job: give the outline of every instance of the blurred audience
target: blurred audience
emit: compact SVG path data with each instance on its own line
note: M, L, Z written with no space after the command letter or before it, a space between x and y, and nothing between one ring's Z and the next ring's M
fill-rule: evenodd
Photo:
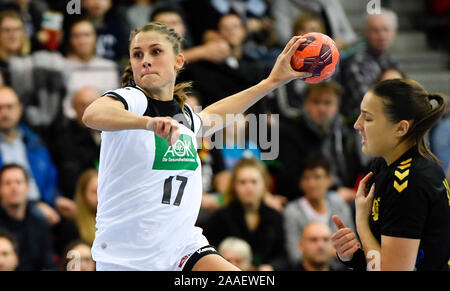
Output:
M318 221L331 228L334 232L338 230L331 219L332 215L339 215L351 229L355 230L351 208L336 192L329 189L332 183L331 179L329 163L325 157L321 155L311 155L305 161L301 167L299 186L304 196L296 199L288 203L283 213L284 219L284 225L286 233L286 247L289 257L290 262L294 264L301 260L303 255L302 251L298 252L298 243L307 225L313 221Z
M398 66L389 53L388 50L394 42L398 25L398 18L394 11L382 9L380 14L368 15L366 19L364 34L367 44L366 48L358 52L352 57L343 62L342 67L342 84L344 87L344 96L341 108L341 112L352 120L356 120L356 118L359 114L361 101L364 95L377 81L384 70L392 67L397 68Z
M282 47L289 41L293 32L292 29L295 19L303 12L312 12L323 17L323 21L325 25L326 34L333 38L340 50L349 45L351 45L357 41L357 37L348 19L342 6L341 1L337 0L320 0L316 1L304 0L273 0L271 13L275 22L274 29L278 45Z
M297 184L299 174L299 167L307 156L315 152L321 152L330 161L330 171L333 187L346 202L353 202L355 192L354 187L357 175L364 172L362 156L359 142L359 138L351 127L344 124L342 117L339 113L341 90L337 83L330 81L308 85L307 96L299 118L291 122L280 122L280 153L278 158L282 165L282 169L277 179L277 191L291 200L299 195Z
M287 268L286 261L285 240L285 236L282 219L282 215L277 211L265 204L264 198L267 193L268 173L265 167L261 162L254 159L243 159L234 167L226 201L226 206L216 211L209 220L205 228L205 234L211 244L217 246L227 237L232 236L240 238L246 241L250 245L253 252L253 264L257 270L283 270Z
M378 81L379 82L390 79L402 79L406 78L406 76L402 71L397 68L393 68L395 67L391 68L388 68L386 69L382 72Z
M327 225L321 222L310 222L305 226L301 237L298 243L298 249L303 255L301 260L293 267L292 271L341 271L346 269L343 267L333 267L331 263L335 252L331 243L331 230Z
M25 25L19 13L13 10L0 11L0 71L2 79L1 85L11 85L11 78L8 63L9 58L12 56L23 56L30 53L30 41L25 30Z
M447 108L445 114L441 120L431 129L429 133L429 137L430 147L432 151L441 162L441 165L448 178L450 178L450 116L450 102L447 102Z
M14 236L4 229L0 227L0 271L15 271L17 267L19 262L18 258L18 254L19 248L17 240Z
M234 237L228 237L222 241L218 247L218 252L228 261L243 271L253 271L254 269L252 265L252 251L250 245L244 240Z
M69 244L64 254L64 258L63 263L61 269L63 271L95 271L96 269L95 261L93 260L91 252L91 245L86 242L81 240L77 240Z
M86 14L81 13L87 17L94 25L97 34L96 51L99 56L121 63L124 58L128 57L128 37L130 29L125 15L121 14L120 11L113 8L113 0L83 0L82 5Z
M301 109L303 106L304 100L306 96L306 92L308 85L303 79L296 79L280 87L268 96L271 107L271 112L280 114L280 119L289 122L293 121L301 116ZM293 36L297 35L301 35L312 32L316 32L325 33L325 26L321 17L322 16L309 12L302 12L295 20L293 24Z
M218 63L223 62L226 58L230 56L230 47L226 41L219 37L216 37L199 45L195 46L192 43L189 32L185 24L183 14L181 10L175 6L171 5L159 5L154 10L150 18L153 21L164 23L175 30L179 35L183 37L183 53L187 63L191 63L202 60Z
M154 4L158 0L134 0L132 5L126 8L126 18L130 26L130 29L135 29L139 28L145 24L150 21L150 16L154 8Z
M51 153L60 172L59 179L59 188L65 197L73 199L78 178L86 169L98 167L100 150L100 132L87 127L82 121L82 117L85 109L100 96L99 92L95 89L91 87L85 87L76 91L71 99L75 114L75 119L65 119L54 129L53 136L54 141L50 146ZM69 216L73 217L74 214L71 210Z
M28 174L24 168L16 164L9 164L3 166L0 171L0 226L6 229L17 237L19 245L19 264L16 270L27 270L31 271L48 270L53 270L57 268L53 258L52 238L50 228L40 210L34 204L28 201L28 193L30 189Z
M59 196L59 192L57 188L57 170L46 147L38 136L34 133L24 124L19 122L23 112L23 107L19 100L19 98L12 88L8 87L0 87L0 165L7 163L17 163L26 169L30 174L29 181L29 191L27 198L31 201L37 202L37 206L43 211L50 225L54 225L60 221L59 216L52 206L67 202L66 198Z
M96 227L95 228L96 220L96 215L98 200L97 194L98 180L98 172L94 169L90 169L83 172L78 181L75 195L75 199L77 207L77 211L75 217L75 221L79 231L81 239L92 245L95 237Z
M262 0L199 0L195 1L184 1L183 9L189 14L190 21L189 25L193 31L193 35L195 43L200 43L202 39L211 34L215 34L216 26L220 18L225 15L232 13L238 15L241 19L245 20L246 28L250 34L250 38L260 43L266 42L270 36L273 21L270 18L270 1Z
M180 81L190 80L194 80L194 89L199 92L203 98L202 102L205 107L227 96L231 95L254 85L263 79L264 71L264 65L253 58L247 55L243 49L243 44L246 38L247 33L243 21L235 14L228 14L221 17L218 26L218 30L220 37L226 41L231 48L231 55L223 61L219 63L210 61L199 61L186 65L185 71L180 74ZM247 112L261 112L265 110L263 99L251 107Z
M113 61L97 56L96 51L96 33L92 22L85 20L81 20L73 23L69 33L69 50L66 58L68 67L66 71L66 90L67 94L64 98L63 105L64 115L72 120L76 117L76 113L73 107L72 97L74 96L76 91L89 86L95 88L101 93L111 89L120 87L120 79L117 66Z

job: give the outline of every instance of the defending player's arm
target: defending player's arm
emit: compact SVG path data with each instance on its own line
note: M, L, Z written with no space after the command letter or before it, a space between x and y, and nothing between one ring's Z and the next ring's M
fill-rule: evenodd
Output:
M212 104L204 109L200 114L204 126L211 126L214 119L210 116L215 114L214 118L218 116L223 120L227 120L225 118L227 114L237 114L245 112L249 108L267 94L278 87L296 78L305 78L311 76L311 73L301 72L297 72L293 70L290 64L291 58L299 46L306 40L299 36L294 36L286 46L283 51L278 57L276 62L269 76L258 84L236 94L232 95ZM224 128L228 124L223 124Z
M381 237L381 246L372 233L369 226L369 219L370 211L372 207L375 185L373 184L366 198L364 191L366 189L367 181L372 177L373 173L369 173L361 182L358 188L355 201L356 205L356 224L358 232L366 257L369 271L374 267L382 271L408 270L412 271L414 268L421 239L393 236L400 232L391 230L396 228L392 227L386 227L384 233ZM391 225L396 226L394 217L386 217ZM401 212L400 207L396 207L396 211ZM405 217L401 217L400 221L404 220L407 221ZM410 236L405 231L404 236ZM399 193L392 193L395 195L400 196Z

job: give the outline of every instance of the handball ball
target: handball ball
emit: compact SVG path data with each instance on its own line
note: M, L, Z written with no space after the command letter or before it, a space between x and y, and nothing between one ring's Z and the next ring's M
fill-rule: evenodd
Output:
M312 73L312 76L305 79L305 82L310 83L318 83L331 77L334 73L339 60L339 52L335 43L331 38L324 34L314 32L303 35L303 36L307 41L301 44L294 54L291 59L291 65L294 70L301 72L308 72Z

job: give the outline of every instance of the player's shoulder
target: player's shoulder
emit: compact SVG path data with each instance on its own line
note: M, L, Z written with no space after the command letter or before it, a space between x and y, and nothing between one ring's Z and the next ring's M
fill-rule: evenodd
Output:
M397 192L402 192L408 188L421 189L428 192L435 188L436 185L440 185L445 178L445 174L439 164L432 159L424 157L416 151L413 150L409 155L405 155L395 164L395 168L393 171L393 189Z
M145 97L146 97L145 93L143 91L136 87L131 86L127 86L125 87L124 87L112 90L109 90L102 94L102 96L104 96L119 97L117 96L124 97L134 95Z

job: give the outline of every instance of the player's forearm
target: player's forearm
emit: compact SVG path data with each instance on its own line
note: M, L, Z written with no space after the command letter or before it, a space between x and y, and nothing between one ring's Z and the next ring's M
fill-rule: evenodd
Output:
M244 112L254 104L273 90L279 85L267 79L265 79L259 83L245 90L225 98L212 104L204 109L201 113L201 115L204 125L208 125L208 115L212 114L220 117L224 122L223 126L225 127L228 124L225 124L226 116L228 114L236 115ZM230 120L227 121L231 122Z
M82 121L89 127L101 131L111 131L131 129L145 129L148 121L148 117L140 116L126 110L113 106L106 104L91 104L95 106L90 106L85 110Z
M373 265L378 271L381 267L381 246L378 242L374 236L371 231L368 223L357 223L357 229L358 235L361 241L361 244L363 248L367 263L369 267L367 268L370 269Z

